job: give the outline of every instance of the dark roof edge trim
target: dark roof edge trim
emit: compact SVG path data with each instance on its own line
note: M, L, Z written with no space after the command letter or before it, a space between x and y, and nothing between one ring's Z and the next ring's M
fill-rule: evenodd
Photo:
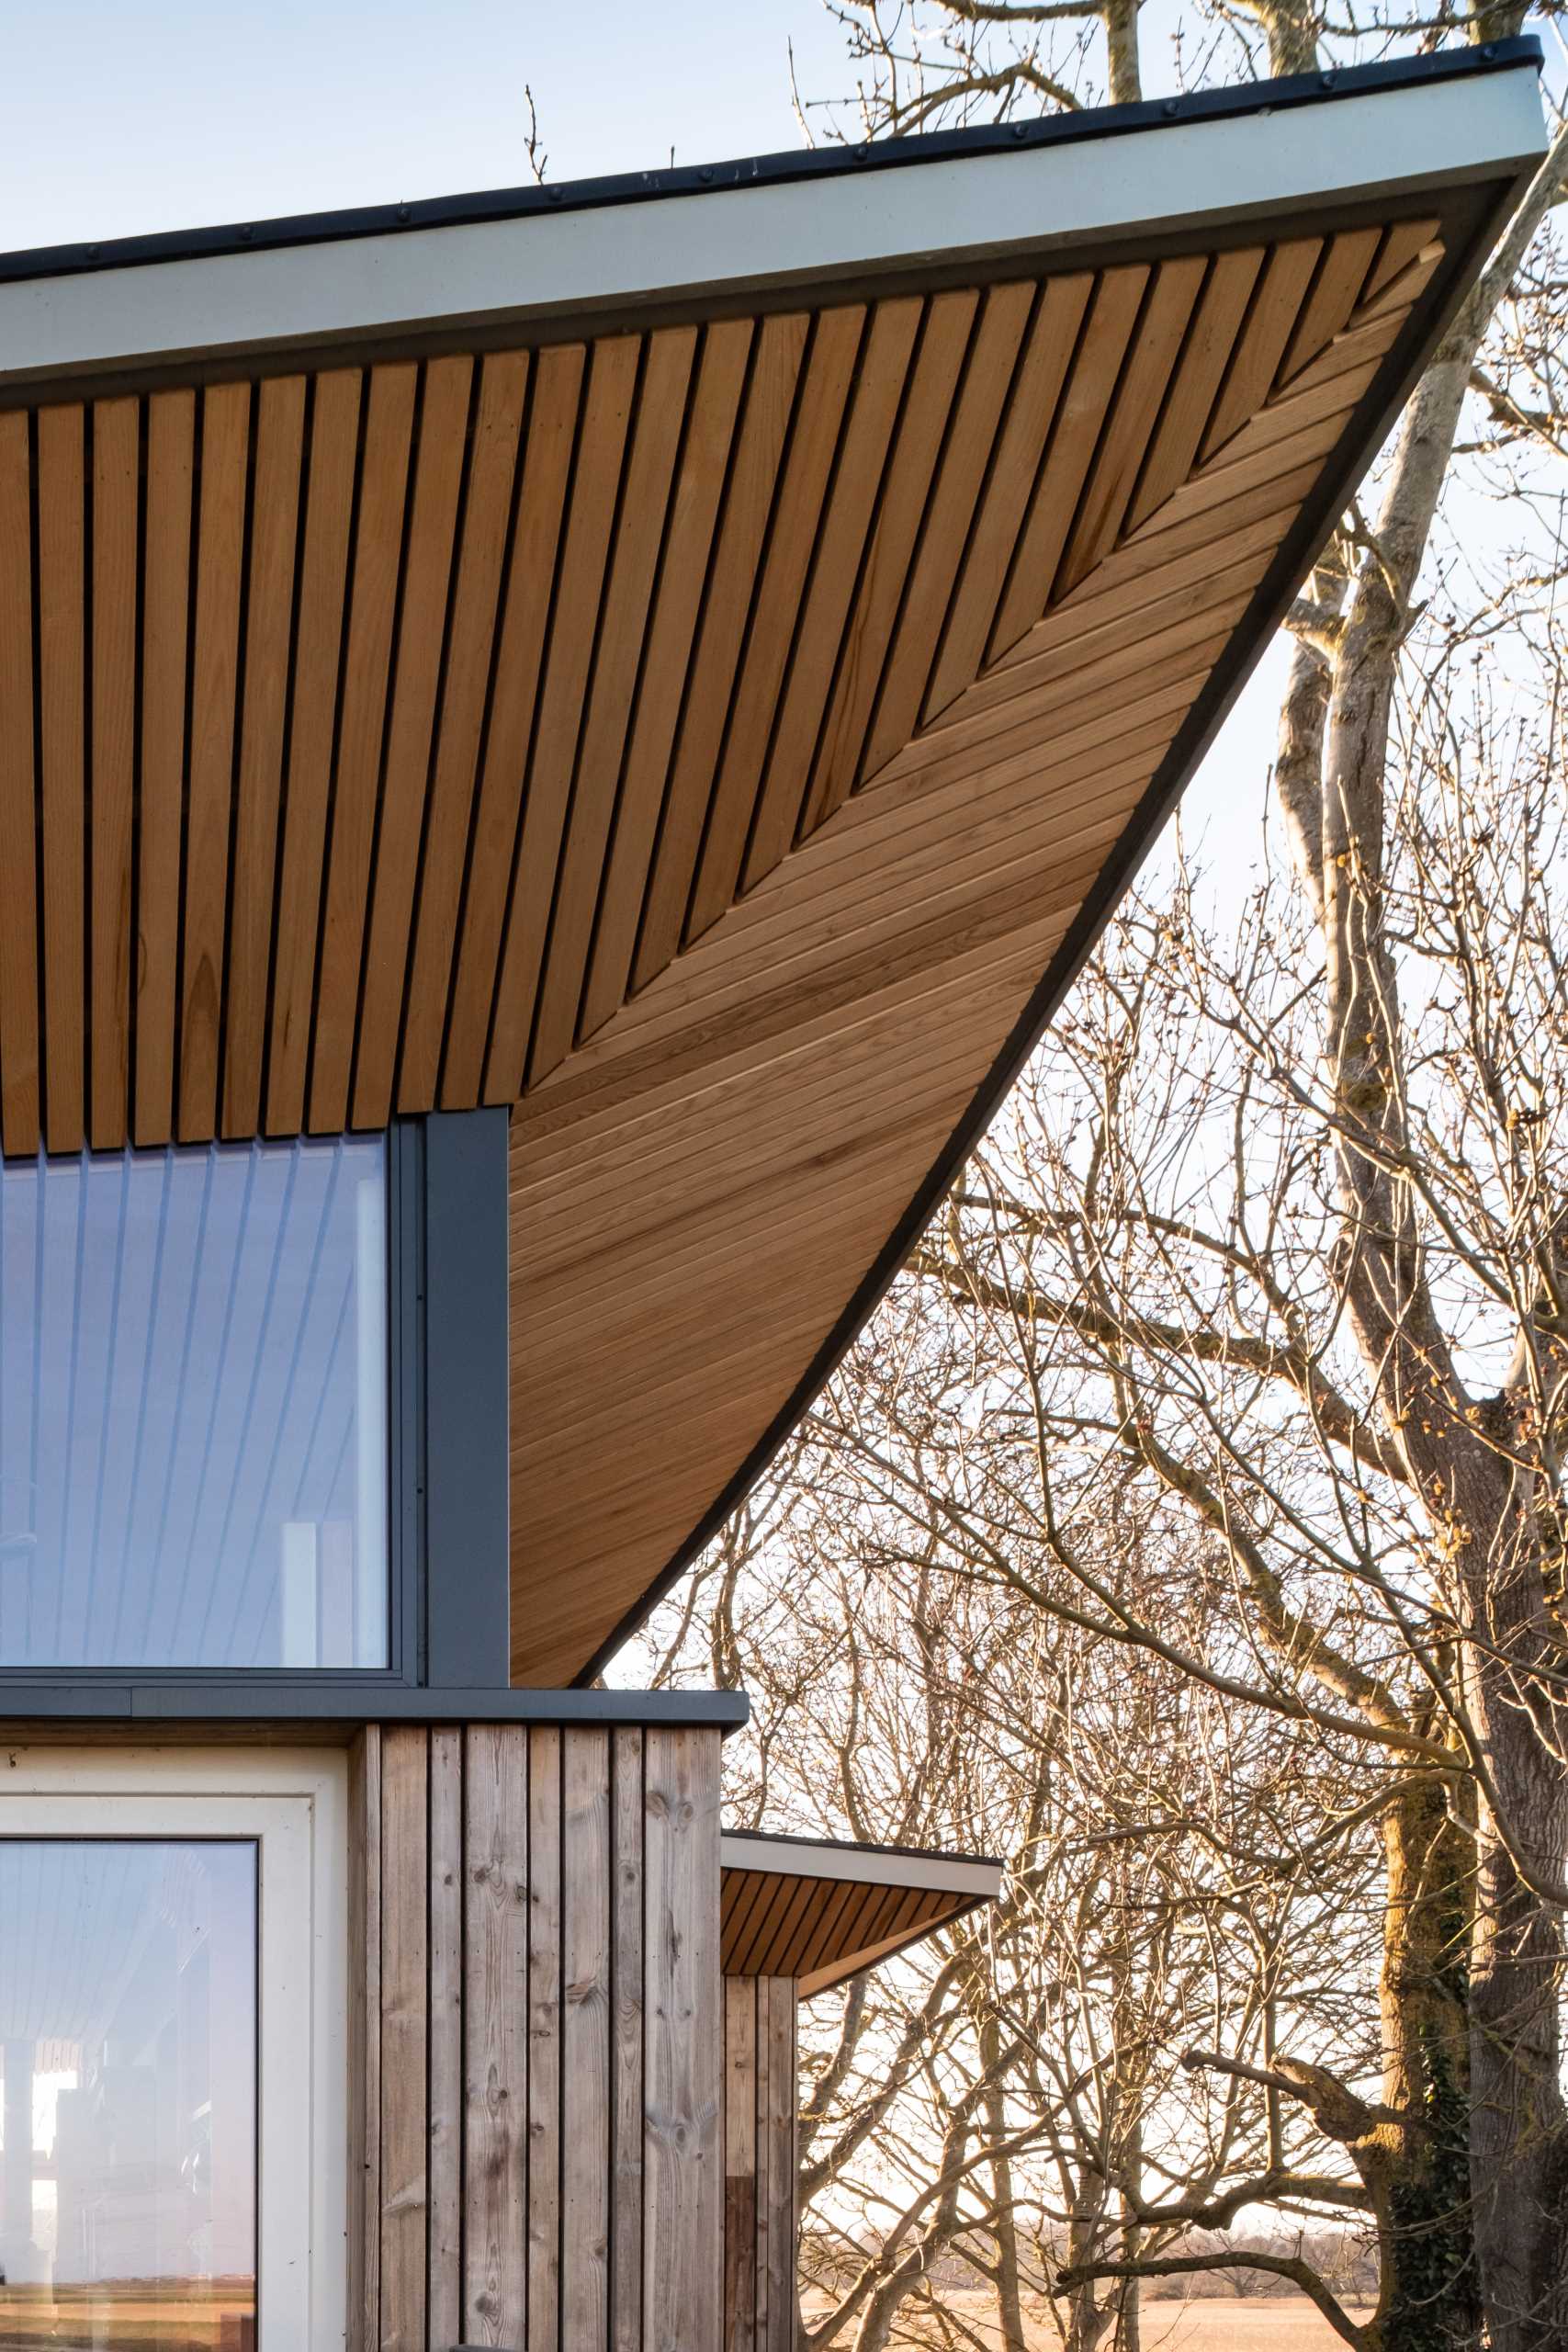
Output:
M0 255L0 284L378 236L408 231L479 224L631 203L894 169L941 160L1068 145L1111 135L1205 122L1327 102L1338 98L1528 67L1541 71L1544 54L1539 39L1527 35L1315 73L1006 123L654 170L92 242L26 249Z

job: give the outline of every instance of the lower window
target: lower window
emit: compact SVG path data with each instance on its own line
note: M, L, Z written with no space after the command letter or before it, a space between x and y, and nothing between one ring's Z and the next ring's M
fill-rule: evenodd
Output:
M248 2352L341 2344L344 2320L344 1775L339 1757L105 1750L20 1752L0 1784L0 2348L86 2344L107 2352Z

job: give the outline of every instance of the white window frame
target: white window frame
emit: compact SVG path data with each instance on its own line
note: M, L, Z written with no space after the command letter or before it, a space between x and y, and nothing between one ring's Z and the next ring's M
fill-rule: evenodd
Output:
M127 1747L0 1747L0 1838L225 1838L255 1841L258 1849L258 2352L341 2352L346 2333L347 2106L347 1757L344 1750Z

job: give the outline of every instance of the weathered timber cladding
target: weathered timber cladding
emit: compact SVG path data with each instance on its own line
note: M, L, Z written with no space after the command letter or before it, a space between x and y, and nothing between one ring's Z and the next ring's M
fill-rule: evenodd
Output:
M723 2296L722 2004L718 1940L718 1729L494 1724L369 1727L355 1743L352 1811L350 2352L449 2352L456 2343L553 2352L720 2352Z
M796 2352L799 2330L796 2288L796 1984L792 1977L725 1977L724 1982L725 2215L724 2352Z

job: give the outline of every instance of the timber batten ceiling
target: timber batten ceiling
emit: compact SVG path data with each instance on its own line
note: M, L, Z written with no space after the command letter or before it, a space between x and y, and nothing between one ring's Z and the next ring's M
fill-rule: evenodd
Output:
M1004 1865L991 1860L727 1830L721 1838L721 1960L724 1975L793 1978L802 1998L831 1988L998 1897Z
M1331 106L1254 92L1248 115L1045 153L931 159L838 182L596 210L586 228L672 224L639 290L559 300L389 319L380 288L417 243L345 278L339 231L294 251L151 262L83 279L1 266L0 431L0 1135L7 1154L379 1126L396 1114L512 1103L513 1677L547 1685L584 1672L721 1513L830 1361L1071 971L1192 764L1485 247L1529 155L1517 51L1497 71L1406 93L1347 74ZM434 285L491 236L513 278L584 223L540 218L510 229L423 229ZM1105 170L1122 210L1104 225L994 241L1000 182L1055 220ZM753 281L689 283L675 216L711 260L737 222L774 240ZM1126 154L1171 159L1213 198L1139 216ZM931 190L986 222L929 247ZM252 347L238 331L246 287L260 288ZM1358 121L1380 155L1348 164Z

